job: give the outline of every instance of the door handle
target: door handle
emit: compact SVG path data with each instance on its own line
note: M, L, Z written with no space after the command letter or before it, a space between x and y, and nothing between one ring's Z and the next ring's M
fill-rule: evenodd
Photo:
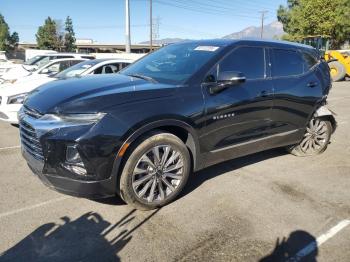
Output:
M307 84L307 88L308 87L312 88L317 86L319 84L316 82L310 82Z

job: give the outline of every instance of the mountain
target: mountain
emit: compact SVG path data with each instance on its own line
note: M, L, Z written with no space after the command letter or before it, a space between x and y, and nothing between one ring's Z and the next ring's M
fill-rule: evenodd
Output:
M226 39L230 39L251 38L260 38L261 31L261 27L251 26L246 28L239 32L237 32L227 35L222 38ZM278 39L284 34L283 27L282 23L281 23L277 21L271 23L264 26L263 38L268 39Z
M260 38L261 30L261 28L256 26L251 26L246 28L239 32L237 32L227 35L221 38L228 39L252 38ZM282 23L281 23L277 21L271 23L264 26L264 31L263 38L266 39L280 39L283 34L284 34L283 27ZM172 38L163 38L165 39L155 40L152 42L155 44L160 45L178 42L181 41L188 40L190 39ZM145 41L140 43L141 44L149 44L149 41Z

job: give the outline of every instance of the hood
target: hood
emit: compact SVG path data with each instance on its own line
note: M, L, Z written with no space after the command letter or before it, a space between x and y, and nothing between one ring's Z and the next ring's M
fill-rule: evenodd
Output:
M47 74L43 74L31 73L28 75L20 78L14 83L18 83L32 81L41 81L46 82L44 81L50 82L46 80L49 79L54 79L53 77L49 77Z
M8 84L0 85L0 96L11 96L30 92L41 85L45 84L51 81L56 80L55 78L51 78L47 77L47 78L27 79L27 81L18 81L12 84Z
M176 86L167 84L156 83L152 83L145 80L134 78L119 74L112 75L103 75L87 76L79 78L68 79L55 81L42 86L31 93L25 103L26 106L43 114L50 113L87 113L108 112L108 108L120 105L126 103L150 99L154 99L172 95L176 89Z

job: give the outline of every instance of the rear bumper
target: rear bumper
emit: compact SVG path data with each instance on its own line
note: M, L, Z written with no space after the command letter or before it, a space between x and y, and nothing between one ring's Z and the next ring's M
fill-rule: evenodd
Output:
M116 195L116 181L115 176L111 176L111 178L105 180L97 181L88 181L76 180L69 178L50 175L43 172L44 168L44 162L41 161L34 158L22 147L22 154L29 166L33 173L47 186L51 189L69 195L73 196L93 199L98 198L104 198Z

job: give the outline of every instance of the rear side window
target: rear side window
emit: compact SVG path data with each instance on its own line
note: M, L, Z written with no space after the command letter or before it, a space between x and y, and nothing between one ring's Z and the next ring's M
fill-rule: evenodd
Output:
M301 56L298 52L292 50L274 49L272 53L272 71L273 77L279 77L294 76L298 75L303 74L304 70L304 62Z
M62 55L58 55L56 56L52 56L51 55L50 60L59 59L73 58L73 56Z
M317 64L318 61L311 55L307 53L303 52L302 55L304 62L304 72L306 72L310 70L315 64Z
M247 79L260 79L265 77L265 58L264 49L259 47L239 47L226 57L219 65L219 72L235 71L243 73Z
M96 58L92 56L81 56L82 58L92 60Z

